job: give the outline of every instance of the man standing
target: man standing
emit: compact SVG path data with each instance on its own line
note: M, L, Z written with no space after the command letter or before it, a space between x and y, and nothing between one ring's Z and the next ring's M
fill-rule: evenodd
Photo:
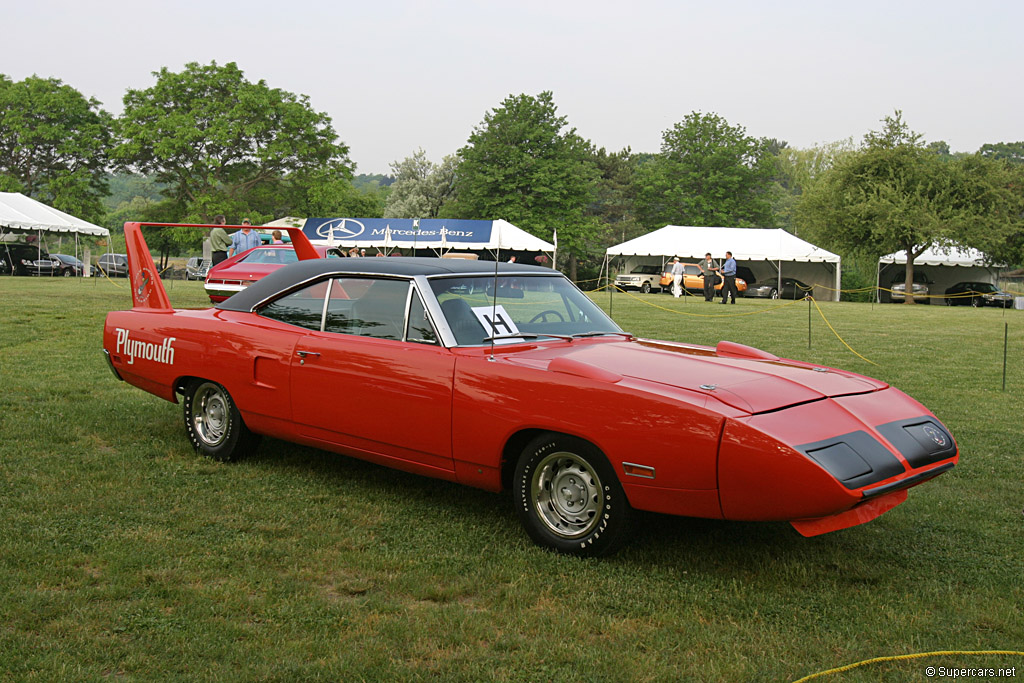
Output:
M242 229L232 235L230 249L228 253L229 258L235 255L243 252L260 245L261 241L259 235L252 231L249 219L244 219L242 223Z
M684 266L680 262L678 257L674 257L671 272L673 280L672 290L674 298L680 298L682 286L681 284L684 272Z
M735 282L737 271L737 266L736 262L733 258L731 251L726 251L726 260L721 269L723 280L722 291L722 304L730 303L729 298L731 296L731 303L735 305L738 294Z
M707 302L712 302L714 297L714 290L717 278L717 273L720 269L717 263L713 259L710 252L705 254L705 258L699 265L700 269L703 275L703 285L705 300Z
M216 227L211 230L209 237L211 249L211 260L213 266L223 261L228 257L227 250L231 245L231 239L223 227ZM214 223L218 226L223 226L226 220L224 215L217 215L214 219Z

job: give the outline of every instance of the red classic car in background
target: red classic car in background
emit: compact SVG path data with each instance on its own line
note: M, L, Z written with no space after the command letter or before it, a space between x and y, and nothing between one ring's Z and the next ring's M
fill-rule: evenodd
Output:
M232 460L256 448L262 436L282 439L492 491L511 490L517 512L530 538L546 548L577 555L606 554L628 537L631 510L733 520L789 521L805 536L865 523L906 500L908 489L951 469L959 459L956 444L946 428L921 404L883 382L849 372L781 358L724 340L714 347L640 339L624 332L564 276L549 269L517 264L435 259L321 259L299 230L291 231L299 262L280 268L210 310L174 310L158 277L138 222L125 225L131 268L133 309L108 314L103 335L104 352L116 377L183 407L186 434L197 450L216 459Z
M219 303L281 267L299 260L292 245L264 245L235 255L210 268L205 279L205 288L212 302ZM318 256L324 258L335 258L344 256L341 250L324 246L314 246Z

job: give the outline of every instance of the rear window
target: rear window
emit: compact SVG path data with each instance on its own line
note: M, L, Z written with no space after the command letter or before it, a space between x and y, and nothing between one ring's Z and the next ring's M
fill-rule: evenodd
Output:
M239 261L249 264L282 264L293 263L298 260L296 255L294 249L274 248L276 249L255 249Z

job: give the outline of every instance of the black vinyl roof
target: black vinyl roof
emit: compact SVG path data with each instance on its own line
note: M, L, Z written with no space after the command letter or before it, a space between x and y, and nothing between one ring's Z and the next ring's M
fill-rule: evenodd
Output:
M495 263L491 261L411 257L353 257L349 258L309 259L286 265L263 278L216 306L220 310L251 311L259 303L268 299L278 292L288 289L297 284L325 276L366 275L400 276L495 275ZM524 264L502 262L497 264L497 274L562 275L557 271L543 267Z

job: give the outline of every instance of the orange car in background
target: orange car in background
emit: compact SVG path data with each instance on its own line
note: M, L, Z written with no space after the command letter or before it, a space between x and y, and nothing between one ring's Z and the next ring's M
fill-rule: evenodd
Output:
M704 288L704 278L699 266L696 264L683 264L684 268L683 286L686 291L691 294L703 294ZM736 285L739 296L744 297L748 286L746 281L740 277L736 277ZM717 297L720 293L723 281L718 275L715 287ZM672 277L670 269L663 272L663 282L666 278L669 283ZM670 284L661 288L662 293L671 293L671 286Z

